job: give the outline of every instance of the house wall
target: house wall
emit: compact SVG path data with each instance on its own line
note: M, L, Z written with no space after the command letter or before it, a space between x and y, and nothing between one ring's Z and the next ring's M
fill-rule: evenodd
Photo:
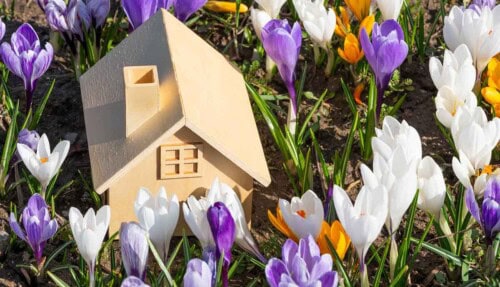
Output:
M138 191L140 187L146 187L151 193L156 194L161 186L164 186L169 197L174 193L176 193L180 201L185 201L189 195L202 196L211 185L215 177L219 177L220 181L225 183L232 187L240 197L242 201L246 217L249 223L251 218L253 179L239 167L234 164L218 151L214 149L187 128L183 128L172 137L165 141L165 144L203 143L203 156L201 164L203 165L202 177L168 179L164 180L159 179L159 175L157 168L159 165L159 147L153 152L146 156L144 160L125 175L120 178L107 192L108 203L111 207L111 220L109 234L112 234L119 229L121 222L137 221L134 211L134 202ZM181 235L184 227L187 234L191 234L190 230L184 222L182 209L181 205L179 223L176 230L176 235Z

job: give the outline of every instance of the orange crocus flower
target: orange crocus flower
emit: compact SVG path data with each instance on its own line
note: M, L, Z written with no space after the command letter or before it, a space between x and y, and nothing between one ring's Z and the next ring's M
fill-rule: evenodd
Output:
M363 101L361 99L361 95L365 87L365 84L363 83L361 83L357 85L354 91L353 95L355 102L359 105L363 105Z
M357 37L354 34L350 33L345 37L343 49L339 48L338 47L338 52L339 56L347 62L353 65L357 63L363 58L364 54L362 50L361 49L360 44Z
M209 1L205 4L204 8L209 10L211 11L223 13L236 13L236 7L237 7L235 2L223 1ZM244 4L240 3L239 9L239 13L245 13L248 11L248 7Z
M335 34L343 38L348 34L351 32L351 27L350 23L349 14L347 10L343 7L341 6L339 7L340 13L336 18L336 22L337 24L335 30Z
M323 221L320 233L316 240L320 249L321 254L330 254L330 249L328 244L326 238L331 242L336 252L342 261L350 245L350 239L339 221L334 221L331 226L325 221ZM300 241L283 219L281 211L279 207L276 207L276 216L272 214L272 212L268 209L268 217L272 225L275 227L288 238L296 242Z
M293 241L298 242L298 239L290 229L284 220L280 209L279 206L276 209L276 215L275 217L269 209L268 212L268 217L272 225L276 228L288 238L292 239Z
M349 8L358 20L361 21L367 17L369 15L370 11L371 0L345 0L345 2Z
M348 249L351 241L349 237L345 231L341 223L337 220L332 223L331 227L326 221L323 222L320 234L317 240L320 250L321 254L325 254L330 253L330 249L326 237L331 242L337 254L341 260L343 260Z

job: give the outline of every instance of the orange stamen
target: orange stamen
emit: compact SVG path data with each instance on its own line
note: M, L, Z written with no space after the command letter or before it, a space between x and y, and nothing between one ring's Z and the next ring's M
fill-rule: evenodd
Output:
M44 158L40 158L40 162L43 164L47 163L48 161L48 157L42 157Z

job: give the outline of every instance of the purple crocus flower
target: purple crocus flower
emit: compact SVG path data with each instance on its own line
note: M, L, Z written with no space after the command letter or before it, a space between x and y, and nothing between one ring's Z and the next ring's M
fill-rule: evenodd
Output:
M291 27L287 20L281 20L275 19L270 21L262 28L261 35L263 45L267 54L276 64L282 79L286 86L290 95L291 106L293 115L297 115L297 101L294 83L295 68L299 57L302 40L301 29L299 23L297 22Z
M80 41L84 43L84 34L89 28L90 30L92 20L91 13L89 9L82 0L70 0L67 7L66 16L66 20L69 30L73 35L77 36Z
M68 25L66 20L67 8L65 1L61 0L50 0L45 7L45 12L47 21L49 25L52 30L64 33L69 31Z
M105 22L110 10L110 0L86 0L86 6L92 20L93 26L97 28L101 27Z
M153 15L155 14L158 9L158 0L122 0L121 3L123 9L128 19L131 26L131 31L136 29L145 22Z
M123 287L150 287L150 286L144 283L140 278L134 276L130 276L123 280L120 286Z
M38 36L30 24L25 23L18 28L11 36L11 43L3 43L0 48L0 52L3 61L9 70L17 76L23 79L26 92L27 101L26 102L26 112L31 108L33 93L35 89L37 81L48 69L53 59L53 49L50 43L45 44L45 49L42 49Z
M175 0L174 2L173 0L174 12L176 18L183 22L184 22L194 13L200 9L206 4L207 0Z
M492 241L500 230L500 178L492 178L487 183L482 204L482 208L480 209L477 201L476 201L474 192L472 188L468 188L465 195L466 205L471 214L482 227L485 233L487 244L491 245Z
M186 274L184 275L183 284L184 287L212 287L212 279L213 275L211 270L207 263L197 258L193 258L188 262L187 267Z
M221 202L217 202L207 210L207 217L210 227L216 246L216 257L219 262L220 257L224 255L224 260L222 270L222 274L223 286L228 286L228 271L231 260L231 250L235 240L235 228L236 228L234 220L228 208Z
M376 22L373 27L371 42L365 28L362 29L360 37L361 43L365 56L375 75L378 94L377 103L377 118L380 114L384 93L388 86L393 73L404 61L408 53L408 46L404 40L404 35L401 27L396 20L387 20L379 26Z
M145 231L137 224L133 222L128 223L122 223L120 229L120 240L122 259L124 267L128 276L134 276L140 278L143 282L146 277L146 265L148 256L149 248Z
M495 1L496 0L473 0L471 4L468 7L468 9L472 9L479 13L480 14L482 9L485 7L487 7L492 10L494 9L496 4Z
M338 277L336 272L332 270L333 260L329 254L321 255L319 248L313 237L309 235L307 238L300 239L299 246L289 238L285 243L282 249L282 259L272 258L265 267L265 272L268 283L271 287L288 286L297 286L301 287L310 286L321 286L336 287L338 284Z
M31 131L27 129L24 129L19 132L17 140L17 143L20 143L25 145L35 152L36 152L39 140L40 140L40 136L37 131ZM19 162L21 158L16 149L16 151L14 161L15 162Z
M162 8L168 10L171 8L175 1L176 0L158 0L158 9Z
M12 230L18 237L29 244L32 249L38 265L42 263L42 256L43 250L47 241L54 236L58 228L57 220L51 218L45 201L39 194L35 194L30 197L27 205L24 209L22 215L22 220L24 231L21 228L16 218L14 213L10 213L9 223Z
M37 2L38 6L42 9L41 10L45 12L46 5L47 5L50 0L37 0Z

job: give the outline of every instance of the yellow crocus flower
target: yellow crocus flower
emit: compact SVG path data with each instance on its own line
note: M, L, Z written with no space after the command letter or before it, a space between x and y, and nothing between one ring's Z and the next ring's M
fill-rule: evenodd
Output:
M330 241L340 259L343 260L348 249L351 241L349 237L345 231L341 223L337 220L332 223L331 227L326 221L323 221L321 231L318 239L317 240L320 250L321 254L330 254L330 249L326 237Z
M339 48L338 47L338 52L339 56L347 62L354 65L355 64L363 58L364 54L360 47L360 44L357 38L354 34L350 33L345 37L343 49Z
M345 2L349 8L358 20L361 21L366 18L369 14L370 12L370 8L371 0L345 0Z
M204 8L214 12L227 13L236 13L236 8L237 6L235 2L223 1L209 1L205 4ZM244 4L240 3L239 9L239 13L245 13L248 11L248 7Z
M481 90L482 95L486 102L493 106L496 116L500 118L500 61L498 57L496 57L489 61L487 74L488 78L488 86Z
M488 65L488 73L487 71L488 79L488 86L494 88L498 90L500 90L500 56L498 56L491 59Z
M338 16L337 14L336 21L337 24L335 30L335 34L342 38L346 37L346 35L350 33L351 29L350 21L348 12L343 6L339 7L340 12Z
M375 15L372 14L364 18L360 25L358 36L358 38L363 28L365 29L369 37L370 35L372 30L375 22Z

